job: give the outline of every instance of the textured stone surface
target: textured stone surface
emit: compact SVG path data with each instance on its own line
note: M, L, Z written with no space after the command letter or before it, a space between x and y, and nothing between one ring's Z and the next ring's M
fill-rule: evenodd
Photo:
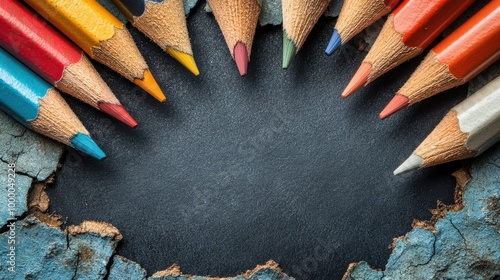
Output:
M39 181L43 181L56 170L57 163L62 153L62 149L63 145L37 134L26 128L8 116L4 113L0 111L0 160L5 163L15 163L17 173L21 173L34 178Z
M0 227L4 226L6 222L9 218L22 216L27 210L27 194L31 186L33 179L40 181L46 180L56 169L60 157L62 153L62 145L29 130L1 111L0 112L0 199ZM8 174L9 164L15 164L15 178L13 196L15 201L15 205L9 209L8 204Z
M34 216L31 215L15 224L15 243L10 246L15 246L15 272L9 271L8 255L11 250L8 246L0 246L0 273L1 279L102 279L107 273L106 266L120 238L116 235L107 235L100 232L92 232L92 228L85 231L75 231L67 234L60 229L47 226ZM0 244L8 244L10 230L0 235Z
M500 183L500 146L496 145L476 161L471 168L472 179L465 187L463 194L463 206L460 202L457 206L461 210L442 213L443 217L435 222L435 226L422 228L418 225L403 237L396 240L394 244L394 249L383 272L370 269L365 262L352 265L346 274L344 279L399 279L490 279L500 275Z
M249 270L242 274L234 277L222 278L225 280L294 280L294 278L287 275L283 273L276 262L269 260L266 264L262 265L258 265L255 269ZM147 279L150 280L214 280L214 278L207 276L206 277L187 275L182 273L180 267L177 265L173 265L166 270L157 272Z
M146 278L146 272L140 265L121 256L115 255L113 258L113 262L109 271L108 280L138 280Z

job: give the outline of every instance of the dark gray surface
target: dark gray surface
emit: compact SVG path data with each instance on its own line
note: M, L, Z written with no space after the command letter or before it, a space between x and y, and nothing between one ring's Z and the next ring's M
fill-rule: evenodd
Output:
M67 217L70 225L88 219L106 221L118 227L125 237L118 250L121 255L138 262L151 274L174 263L180 264L183 272L199 275L231 276L274 258L289 275L302 279L339 279L350 262L365 260L374 265L383 268L390 252L388 246L392 239L409 231L412 219L428 219L437 199L448 203L452 201L454 182L450 174L459 164L449 164L397 177L391 173L426 136L450 108L465 97L465 87L449 91L415 106L385 121L378 120L378 113L406 80L422 57L402 66L344 101L339 95L366 54L349 45L331 57L326 57L323 52L332 30L333 19L321 19L289 70L281 70L281 27L270 27L257 30L248 77L240 77L214 18L199 7L187 21L201 75L196 78L132 27L133 36L155 75L168 96L168 104L160 104L129 82L100 65L95 65L122 102L138 120L139 128L132 130L85 105L69 100L70 104L109 156L101 162L69 152L61 170L57 174L55 187L49 189L52 210Z

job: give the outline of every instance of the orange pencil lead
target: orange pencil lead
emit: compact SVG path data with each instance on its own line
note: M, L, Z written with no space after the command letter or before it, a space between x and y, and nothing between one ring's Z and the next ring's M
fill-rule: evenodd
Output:
M345 89L341 96L344 98L346 98L361 88L366 84L368 77L371 73L372 67L370 63L363 62L349 83Z
M405 96L398 93L394 97L389 103L383 110L380 114L379 116L382 120L392 115L402 109L409 106L409 98Z
M134 79L134 83L139 86L145 90L156 99L161 102L165 102L166 98L156 81L152 75L150 71L151 70L146 69L144 72L144 77L141 81L141 79Z
M243 76L247 74L248 63L249 61L247 49L244 43L240 42L239 42L235 45L234 50L234 59L238 69L241 76Z
M134 128L138 125L136 121L134 119L123 106L107 103L99 103L98 105L100 110L110 115L126 124L131 127Z

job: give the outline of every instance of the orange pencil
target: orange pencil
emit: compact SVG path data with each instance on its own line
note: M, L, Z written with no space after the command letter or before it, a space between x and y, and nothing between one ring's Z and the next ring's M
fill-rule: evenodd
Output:
M460 15L476 0L464 0L460 1L452 0L432 0L428 1L414 0L406 0L397 7L389 16L373 46L356 73L342 94L344 98L350 95L362 87L367 85L382 75L404 62L418 55Z
M403 108L407 107L443 91L466 83L490 65L497 61L500 56L500 0L493 0L466 22L431 50L424 60L387 106L380 114L381 119L386 118Z

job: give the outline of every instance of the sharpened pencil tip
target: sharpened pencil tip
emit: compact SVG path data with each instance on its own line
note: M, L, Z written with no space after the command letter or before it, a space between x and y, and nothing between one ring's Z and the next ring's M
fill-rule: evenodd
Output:
M409 101L408 97L405 96L400 94L396 94L394 97L383 110L380 114L379 117L383 120L409 105Z
M372 67L371 63L363 62L341 95L344 98L346 98L361 88L366 85L369 76L371 73Z
M334 51L338 49L341 45L341 38L337 30L335 28L334 31L326 49L325 52L328 55L332 55Z
M296 45L295 44L292 39L289 38L287 32L283 30L283 63L282 65L283 69L288 69L297 51Z
M394 175L398 175L404 173L418 169L423 167L423 160L420 156L413 154L408 158L393 172Z
M193 56L189 54L170 48L169 48L165 51L185 67L196 76L200 74L199 70Z
M166 98L156 81L152 75L149 69L144 70L144 77L142 80L138 78L134 79L134 83L141 87L156 99L161 102L165 102Z
M94 141L91 137L87 135L82 133L79 133L73 137L70 141L73 147L99 160L105 159L106 155L101 149Z
M247 74L248 63L249 61L248 52L245 44L241 42L238 42L235 46L233 51L234 55L234 59L237 66L239 72L241 76L243 76Z
M101 110L106 113L133 128L137 127L137 123L134 119L122 105L118 105L107 103L100 102L98 105L100 109Z

